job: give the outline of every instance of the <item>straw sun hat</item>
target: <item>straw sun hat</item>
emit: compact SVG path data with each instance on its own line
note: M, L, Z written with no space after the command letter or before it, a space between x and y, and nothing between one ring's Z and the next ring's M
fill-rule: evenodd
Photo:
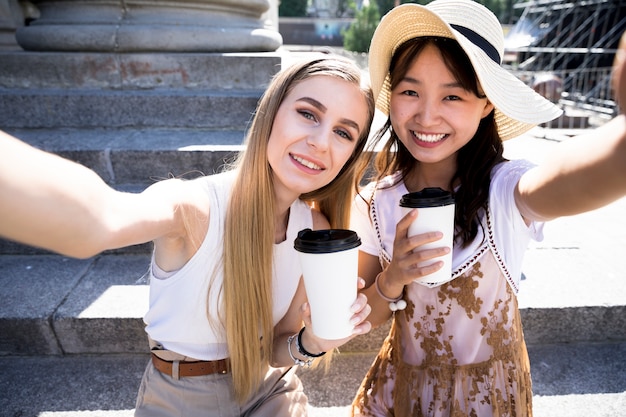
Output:
M500 137L504 140L518 136L535 126L558 117L562 112L559 108L533 90L501 66L504 49L504 40L502 27L494 14L483 6L473 0L436 0L425 6L414 4L404 4L394 8L383 17L373 36L369 53L369 71L377 108L385 114L389 114L390 85L389 68L392 56L401 44L416 37L435 36L455 39L467 54L474 68L481 86L489 100L495 106L495 119Z

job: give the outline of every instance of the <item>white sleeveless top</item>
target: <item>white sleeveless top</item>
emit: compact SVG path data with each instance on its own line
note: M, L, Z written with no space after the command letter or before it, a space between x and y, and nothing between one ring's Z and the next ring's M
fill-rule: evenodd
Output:
M221 262L223 250L224 221L232 186L235 176L233 171L192 180L200 192L208 193L211 202L209 227L205 238L199 249L189 261L179 270L162 279L157 278L159 269L153 258L150 273L150 287L149 310L144 318L148 335L166 349L183 355L201 360L215 360L228 357L225 329L219 317L223 272ZM276 325L286 313L294 296L302 273L298 257L293 245L299 231L306 228L312 228L312 217L310 207L299 199L291 205L287 231L287 239L281 243L274 245L273 264L273 320ZM213 291L208 294L209 283ZM207 316L207 309L211 320Z

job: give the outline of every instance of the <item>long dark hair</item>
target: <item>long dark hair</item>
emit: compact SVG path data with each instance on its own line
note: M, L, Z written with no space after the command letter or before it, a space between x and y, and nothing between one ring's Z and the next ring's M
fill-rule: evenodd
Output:
M492 168L498 163L505 160L503 156L503 143L498 133L493 110L489 115L482 119L474 136L457 154L457 169L449 185L449 189L453 191L456 203L455 221L456 229L455 240L465 247L476 237L480 223L481 209L487 209ZM433 45L439 50L447 67L463 88L479 97L485 97L480 89L474 69L466 54L456 41L452 39L436 37L422 37L407 41L398 48L392 58L389 71L392 91L406 74L415 60L427 45ZM398 171L398 182L403 181L419 162L415 160L393 130L389 117L385 124L376 134L368 150L372 158L375 153L373 150L388 132L390 136L373 160L374 175L369 179L379 180ZM456 191L453 184L460 184Z

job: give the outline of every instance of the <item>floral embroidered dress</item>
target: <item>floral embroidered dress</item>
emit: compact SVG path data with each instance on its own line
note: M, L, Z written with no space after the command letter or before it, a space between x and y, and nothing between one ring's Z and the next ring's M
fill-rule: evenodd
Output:
M524 252L531 238L542 239L542 224L526 225L514 203L513 190L520 176L532 166L524 161L500 163L492 172L489 207L482 215L482 229L469 247L453 249L453 273L449 282L433 288L416 283L406 286L404 296L408 308L394 314L392 328L354 399L352 410L353 416L474 416L478 417L501 416L532 416L532 396L529 361L522 329L516 295L520 278ZM395 225L402 216L398 204L401 196L408 191L403 183L394 184L396 176L385 178L376 188L372 183L362 193L366 199L374 194L370 207L357 197L351 227L358 232L363 242L361 250L379 257L383 268L390 262L395 234Z

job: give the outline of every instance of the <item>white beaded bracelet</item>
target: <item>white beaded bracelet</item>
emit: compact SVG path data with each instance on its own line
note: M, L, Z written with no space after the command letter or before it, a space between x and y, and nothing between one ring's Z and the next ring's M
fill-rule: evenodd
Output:
M393 312L403 310L408 306L402 295L396 298L391 298L384 295L381 290L379 286L379 277L381 276L382 272L376 276L375 283L375 287L377 292L380 297L389 302L389 309Z

